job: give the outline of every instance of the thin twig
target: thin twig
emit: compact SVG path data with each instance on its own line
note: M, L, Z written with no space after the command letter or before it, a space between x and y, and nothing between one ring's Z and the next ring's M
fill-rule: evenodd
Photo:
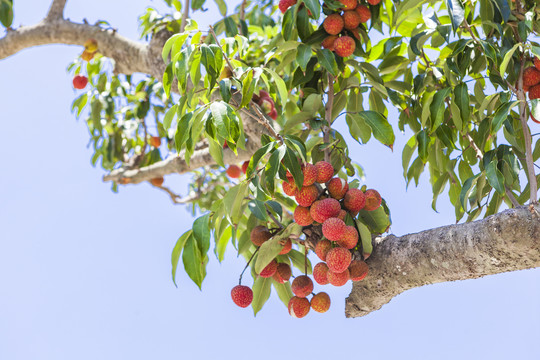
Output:
M232 72L234 69L234 67L230 61L224 50L221 45L219 41L212 25L210 25L209 28L211 30L209 30L216 43L220 48L226 61L226 62Z
M239 277L239 285L241 285L241 283L242 277L245 271L248 267L250 263L254 257L257 252L259 251L260 247L258 247L251 256Z
M520 205L520 204L515 197L511 190L506 186L505 185L505 189L506 195L511 202L514 207L519 207Z
M184 32L187 22L189 15L190 0L185 0L182 16L181 21L180 28L180 32Z
M267 212L269 216L273 221L276 225L282 229L285 227L275 218L275 216L271 213L273 212L270 212L267 208Z

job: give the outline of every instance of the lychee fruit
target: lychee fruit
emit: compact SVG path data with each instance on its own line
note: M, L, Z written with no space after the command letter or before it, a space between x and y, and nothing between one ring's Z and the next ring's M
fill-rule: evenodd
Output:
M161 146L161 138L157 136L152 136L149 141L149 143L152 147L156 147L157 148Z
M371 12L369 8L367 6L363 5L359 5L355 10L359 16L360 18L360 22L362 23L366 23L371 17Z
M333 198L339 200L343 198L346 193L349 189L349 186L346 180L336 177L334 178L333 178L327 183L327 187L328 191Z
M338 242L339 245L347 249L353 249L358 244L359 236L358 232L354 226L346 226L344 233L342 237Z
M313 184L314 184L317 179L318 174L318 170L316 166L312 164L308 163L306 163L303 167L303 173L304 177L303 186L309 186Z
M327 254L330 250L332 247L332 245L330 241L325 239L321 239L317 244L315 248L315 252L319 258L323 261L326 261Z
M87 62L92 60L95 54L95 52L89 52L86 50L85 49L81 55L82 60L87 61Z
M348 213L344 210L340 210L340 212L337 217L342 220L345 221L345 217L347 214Z
M72 82L73 82L73 87L76 89L83 89L87 86L88 82L88 78L86 76L80 75L75 75Z
M326 257L326 262L328 266L329 270L335 273L340 273L346 270L349 266L351 262L352 258L351 252L345 248L341 247L335 247L329 251Z
M335 13L330 15L325 19L323 23L323 27L328 34L332 35L336 35L340 33L343 29L344 27L344 23L343 19L340 14Z
M288 306L288 310L290 315L296 318L302 318L306 316L309 312L310 310L310 303L308 299L294 296L289 301Z
M330 284L338 287L341 286L345 285L350 278L349 270L347 269L343 272L339 273L335 273L330 270L328 272L327 277Z
M298 192L298 189L297 189L293 179L291 177L290 181L283 181L282 186L284 193L290 196L296 196Z
M280 0L278 6L281 12L284 13L286 12L288 8L289 8L297 3L297 0Z
M372 189L368 189L365 193L365 202L364 209L368 211L373 211L379 208L381 204L382 200L382 199L380 195L376 190Z
M348 36L342 36L334 41L334 50L337 55L341 57L348 57L352 55L354 53L356 46L354 39Z
M260 272L259 276L264 278L268 278L273 276L276 273L278 265L277 261L274 259Z
M359 260L353 260L349 266L350 279L353 281L361 281L367 276L369 268L367 264L363 261Z
M340 240L343 235L346 226L343 220L336 217L331 217L333 218L329 218L323 222L322 230L323 234L327 239L332 241L336 241Z
M246 161L243 163L241 168L243 173L246 174L248 166L249 166L250 161L248 161L250 160Z
M364 207L365 203L365 194L361 190L352 188L346 192L344 199L344 205L347 209L353 213L357 213Z
M288 253L289 253L292 248L292 241L289 239L288 238L286 242L282 249L279 253L279 255L284 255Z
M295 197L296 200L299 205L305 207L309 207L316 200L319 195L318 188L314 185L309 185L311 186L306 186L301 189L297 194Z
M327 264L323 262L318 262L313 269L313 277L316 282L321 285L325 285L329 283L328 281L327 274L329 269L328 268Z
M334 51L334 44L335 40L339 37L336 35L332 35L327 37L322 41L321 45L322 47L331 51Z
M539 70L540 70L540 59L536 56L534 56L533 62L535 67Z
M253 294L252 290L248 286L238 285L231 290L231 296L234 303L238 306L244 308L250 305L253 299Z
M293 217L294 217L294 220L298 225L303 226L307 226L312 224L313 220L310 214L310 208L299 206L298 205L295 209Z
M227 169L226 171L227 175L231 178L239 178L241 175L241 168L236 165L230 165Z
M523 71L523 84L528 86L532 86L540 83L540 70L539 70L534 67L529 67Z
M311 308L316 311L320 313L323 313L329 310L331 302L328 294L324 292L320 292L312 297L311 302Z
M274 280L280 283L285 283L285 282L289 281L290 278L292 274L292 271L289 265L285 263L279 263L276 270L275 274L272 276Z
M275 108L274 108L267 114L271 119L276 120L278 116L278 114Z
M250 234L250 238L254 245L258 246L262 246L261 245L272 237L272 235L269 230L269 229L262 225L260 225L253 228Z
M371 5L378 5L380 2L380 0L367 0L367 2Z
M160 187L162 186L164 182L164 178L162 177L158 177L150 180L150 181L153 186Z
M342 9L343 10L352 10L356 8L358 4L358 0L337 0L340 2L344 5Z
M361 21L361 18L359 14L354 10L349 10L344 12L342 16L344 23L344 28L350 30L356 29L359 25Z
M528 94L530 100L540 98L540 84L530 87Z
M317 177L316 182L321 183L325 183L329 181L332 177L334 173L334 169L332 165L329 163L325 161L320 161L315 164L316 168L317 166L318 173Z
M328 199L324 199L316 201L312 204L310 210L311 218L317 222L322 224L323 222L329 218L338 216L341 210L340 202L335 199L331 198L326 198Z
M313 290L313 284L312 279L305 275L302 275L295 278L291 285L291 289L294 294L298 297L306 298Z
M98 49L98 45L97 40L93 39L88 39L84 44L85 50L91 53L95 53Z

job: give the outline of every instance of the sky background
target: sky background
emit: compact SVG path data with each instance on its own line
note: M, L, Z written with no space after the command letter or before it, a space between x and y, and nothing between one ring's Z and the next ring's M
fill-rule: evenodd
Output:
M490 276L482 279L432 285L407 291L379 310L363 318L349 319L344 318L344 301L351 288L350 283L341 288L316 286L316 291L327 291L332 297L332 308L325 314L312 313L300 320L291 318L275 293L255 319L250 308L241 310L231 302L230 293L245 263L230 247L222 264L211 255L206 279L201 293L179 266L178 278L179 288L175 288L170 278L170 254L178 236L191 227L192 219L186 207L173 205L165 194L147 184L123 187L117 195L101 179L105 172L90 165L91 151L86 147L89 137L85 124L75 119L70 110L75 94L65 66L83 50L75 46L54 45L28 49L0 62L0 151L2 162L0 181L0 359L11 360L218 358L222 359L327 358L362 357L376 359L540 359L540 269ZM422 175L420 187L406 190L401 167L401 148L410 136L398 134L394 153L374 141L364 147L350 141L351 152L366 170L368 186L378 188L391 207L394 234L400 235L455 222L453 209L445 196L440 197L438 214L431 209L431 191L426 174ZM148 1L80 1L70 0L64 15L74 21L106 19L125 36L137 38L137 19L147 6L162 4ZM37 23L47 12L48 1L16 1L14 26ZM165 181L184 194L189 176L170 176ZM218 18L212 5L208 13L195 15L201 25ZM397 131L397 117L389 118Z

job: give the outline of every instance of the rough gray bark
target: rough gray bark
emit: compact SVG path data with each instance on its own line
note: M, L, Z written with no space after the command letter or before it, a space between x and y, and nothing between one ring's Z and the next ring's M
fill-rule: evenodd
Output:
M351 294L346 300L346 317L363 316L379 309L397 295L409 289L435 283L478 278L488 275L540 267L540 218L538 214L540 208L537 204L533 211L528 206L511 209L475 222L447 226L398 237L392 235L388 236L374 246L374 250L367 262L370 268L368 276L362 281L354 283Z

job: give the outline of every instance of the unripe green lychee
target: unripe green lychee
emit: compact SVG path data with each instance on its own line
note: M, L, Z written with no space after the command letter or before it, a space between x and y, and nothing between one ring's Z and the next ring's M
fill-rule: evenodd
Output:
M342 18L343 18L344 24L345 29L351 30L356 29L359 25L361 21L360 15L354 10L348 10L343 13Z
M292 248L292 241L289 239L288 238L286 242L282 249L279 253L279 255L284 255L288 253L289 253Z
M367 6L363 5L359 5L355 10L359 16L360 18L360 22L362 23L366 23L371 17L371 12L369 8Z
M264 278L268 278L273 276L276 273L278 265L277 261L274 259L260 272L259 276Z
M347 249L342 247L335 247L329 251L326 257L326 262L328 266L329 270L335 273L340 273L346 270L349 266L351 262L352 258L351 252Z
M323 23L323 27L328 34L332 35L336 35L340 33L343 29L344 27L344 22L341 16L340 15L335 13L330 15L325 19Z
M364 261L358 260L353 260L349 266L350 277L352 281L360 281L364 279L367 275L369 270L368 265Z
M328 281L327 274L329 269L328 268L327 264L323 262L318 262L313 269L313 277L316 282L321 285L325 285L329 283Z
M289 196L296 196L298 192L298 190L295 183L294 184L294 180L291 179L290 181L283 181L282 186L284 193Z
M332 165L329 163L325 161L320 161L315 164L318 170L317 182L320 183L325 183L329 181L332 177L334 173L334 169Z
M295 197L296 200L299 205L305 207L309 207L316 200L319 195L318 188L314 185L309 185L311 186L306 186L301 189Z
M352 10L356 8L358 4L358 0L337 0L340 2L344 5L342 8L342 10Z
M303 226L307 226L312 224L313 220L310 214L310 208L306 207L298 206L295 208L294 215L294 220L298 225Z
M308 163L305 163L303 167L303 173L304 177L303 186L309 186L315 183L316 179L317 181L318 170L316 166L312 164Z
M253 299L253 293L251 289L249 287L241 285L236 285L231 291L231 296L234 303L240 307L244 308L250 305Z
M368 211L373 211L379 208L381 204L382 200L382 199L380 195L376 190L372 189L368 189L365 193L365 202L364 209Z
M333 218L329 218L323 222L322 230L323 234L327 239L332 241L336 241L340 240L343 235L346 226L343 220L336 217L331 217Z
M253 228L250 234L250 238L254 245L258 246L262 246L261 245L272 237L272 235L269 230L265 226L261 225L260 225Z
M291 289L294 294L298 297L306 298L313 290L313 284L312 279L305 275L302 275L295 278L291 285Z
M335 199L331 198L326 198L328 199L324 199L316 201L311 205L310 212L311 218L321 224L327 219L333 217L337 217L341 210L340 202Z
M356 48L356 44L354 40L354 39L349 36L342 36L335 40L334 45L334 50L337 55L341 57L347 57L351 56L354 52Z
M322 41L321 45L322 47L331 51L334 51L334 41L339 37L336 35L332 35L327 37ZM319 182L318 180L317 182Z
M327 277L330 284L338 287L341 286L345 285L350 278L349 271L347 268L344 272L339 273L335 273L330 270L328 272Z
M346 193L349 189L349 186L346 180L336 177L334 178L333 178L327 183L327 187L328 191L333 198L339 200L343 198Z
M365 203L365 194L361 190L357 189L349 189L345 195L344 200L344 205L350 212L355 213L359 212L364 207Z
M325 239L320 239L315 248L315 252L319 258L323 261L326 261L326 258L327 254L332 247L332 245L330 241Z
M278 263L276 271L273 276L272 276L274 280L280 283L283 283L288 282L292 274L292 271L290 267L287 263Z
M329 310L331 302L328 294L324 292L320 292L312 297L311 302L311 308L316 311L320 313L323 313Z
M289 301L288 306L288 310L290 315L296 318L302 318L306 316L309 312L310 310L310 303L308 299L294 296Z
M359 235L358 232L354 226L346 226L344 233L342 237L338 242L339 245L347 249L353 249L357 244L359 239Z

